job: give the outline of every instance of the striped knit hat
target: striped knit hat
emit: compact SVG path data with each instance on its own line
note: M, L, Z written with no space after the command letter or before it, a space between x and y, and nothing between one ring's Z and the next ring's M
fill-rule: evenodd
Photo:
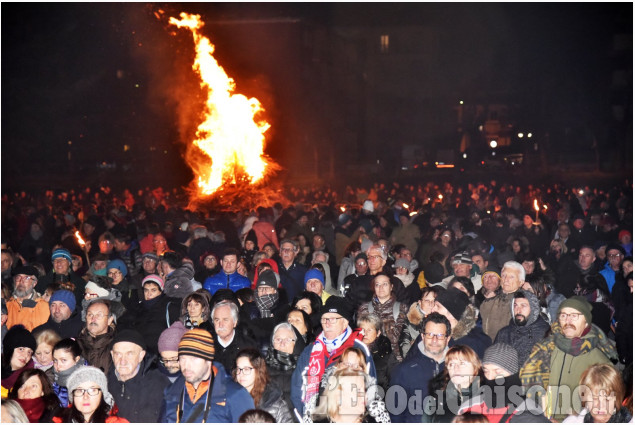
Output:
M212 335L206 330L199 328L194 328L185 333L181 339L178 348L178 355L188 355L201 358L206 360L213 361L215 352L214 345L214 341Z

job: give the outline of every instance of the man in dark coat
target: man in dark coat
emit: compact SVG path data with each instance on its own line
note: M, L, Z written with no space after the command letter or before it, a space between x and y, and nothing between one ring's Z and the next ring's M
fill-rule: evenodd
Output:
M228 301L221 301L214 305L211 315L214 326L214 332L215 360L223 365L228 373L231 374L237 354L241 349L249 347L258 348L258 344L254 341L246 337L242 332L238 332L236 328L238 324L239 310L238 306L234 302Z
M169 379L159 371L154 362L155 357L146 353L146 344L141 334L134 330L124 330L115 335L111 345L111 351L114 367L108 372L108 389L113 396L119 409L119 414L132 423L150 423L158 421L163 397L163 391L170 383Z
M512 305L512 318L509 325L499 330L494 343L505 343L515 348L518 354L519 364L522 366L529 356L535 343L541 341L544 337L550 326L540 315L540 303L537 297L531 292L524 290L520 290L514 294Z
M50 315L48 321L32 330L34 335L43 330L48 329L55 331L62 339L69 338L76 338L79 334L83 326L80 312L76 310L76 302L75 295L71 292L67 290L59 290L54 292L49 301Z

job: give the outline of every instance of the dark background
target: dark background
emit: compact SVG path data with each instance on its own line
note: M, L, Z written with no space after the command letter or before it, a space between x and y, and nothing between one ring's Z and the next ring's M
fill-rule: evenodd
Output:
M632 3L419 4L339 4L213 3L166 4L120 3L2 3L2 190L108 184L117 187L186 186L193 176L183 159L184 143L190 142L198 117L199 90L191 68L193 51L190 33L167 25L167 18L183 11L202 14L206 34L216 46L215 57L237 84L237 92L260 99L270 123L266 152L284 168L279 177L284 183L362 181L369 176L388 179L420 178L448 171L404 169L404 148L415 145L431 163L443 150L453 150L457 167L450 172L527 174L527 169L479 169L481 156L489 155L487 142L474 133L479 119L461 122L456 116L459 99L470 105L504 105L511 131L533 131L537 145L535 151L515 140L508 149L523 152L533 173L578 172L586 179L632 176ZM462 135L473 134L468 160L458 157ZM390 46L384 52L380 44L381 35L390 35Z

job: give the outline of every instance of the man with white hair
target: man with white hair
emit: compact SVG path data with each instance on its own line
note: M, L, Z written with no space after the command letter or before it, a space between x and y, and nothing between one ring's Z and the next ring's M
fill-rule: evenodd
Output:
M483 326L483 331L494 341L499 330L508 325L511 319L512 304L515 292L518 291L523 284L525 279L525 271L521 264L515 261L508 261L503 266L501 273L501 292L497 295L491 298L485 299L480 306L480 310Z
M231 373L238 353L241 349L248 347L257 347L256 343L243 336L236 328L238 324L239 312L238 306L234 302L228 301L221 301L214 306L211 313L214 329L215 337L214 342L216 355L215 359L223 365L228 373Z

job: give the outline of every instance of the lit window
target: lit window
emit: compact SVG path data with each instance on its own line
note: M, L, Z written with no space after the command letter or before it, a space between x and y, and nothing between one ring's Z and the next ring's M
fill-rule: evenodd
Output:
M380 51L383 53L387 53L389 49L389 35L381 35L380 38Z

